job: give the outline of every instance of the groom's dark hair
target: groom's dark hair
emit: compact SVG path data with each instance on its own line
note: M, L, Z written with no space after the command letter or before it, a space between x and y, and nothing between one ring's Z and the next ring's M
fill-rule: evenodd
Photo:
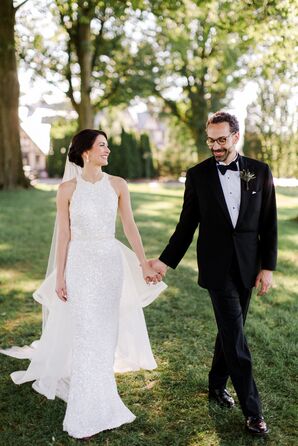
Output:
M206 132L209 125L210 124L215 124L219 123L226 122L229 124L230 130L233 134L239 132L239 123L237 117L227 112L223 111L218 111L210 116L207 121L206 126Z
M82 155L84 151L91 149L98 135L103 135L107 140L107 136L105 132L101 130L91 129L84 129L75 135L72 140L71 144L69 148L68 157L70 162L72 162L81 167L85 166L84 165Z

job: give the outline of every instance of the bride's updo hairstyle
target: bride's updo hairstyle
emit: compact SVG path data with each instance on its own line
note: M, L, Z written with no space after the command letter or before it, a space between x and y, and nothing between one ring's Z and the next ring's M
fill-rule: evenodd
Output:
M107 140L107 136L104 131L91 129L84 129L75 135L72 140L69 150L68 155L69 161L81 167L85 166L84 165L82 155L85 151L91 149L96 139L99 135L103 135Z

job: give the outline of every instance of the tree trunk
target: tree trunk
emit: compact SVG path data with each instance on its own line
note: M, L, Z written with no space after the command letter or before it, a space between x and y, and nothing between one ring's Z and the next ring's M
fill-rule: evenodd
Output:
M77 46L76 44L78 60L80 67L81 75L80 96L81 94L80 104L78 104L79 120L79 129L81 130L85 128L93 128L94 122L94 111L91 102L90 94L91 92L91 88L90 81L91 83L92 60L93 53L92 52L92 45L90 29L90 20L89 18L86 24L86 16L84 21L78 21L77 37Z
M202 123L198 122L196 126L191 128L192 134L195 141L195 144L197 149L198 157L198 162L200 162L211 156L211 152L206 143L207 136L206 135L205 127L205 123Z
M20 143L19 120L18 114L19 98L19 87L15 49L14 33L15 17L15 10L13 6L13 0L1 0L0 3L0 189L6 189L18 186L29 187L29 181L25 178L22 165L22 157Z
M78 112L79 116L78 120L79 126L79 130L82 130L87 128L91 128L92 129L94 125L94 113L89 94L86 93L86 92L81 89L81 100L79 104L78 105Z
M211 155L210 151L206 143L207 136L206 133L206 124L208 117L208 105L205 99L204 95L204 91L202 88L198 88L196 92L195 98L191 98L192 109L191 122L191 126L190 126L195 142L198 154L198 161L200 162L207 158L207 157Z

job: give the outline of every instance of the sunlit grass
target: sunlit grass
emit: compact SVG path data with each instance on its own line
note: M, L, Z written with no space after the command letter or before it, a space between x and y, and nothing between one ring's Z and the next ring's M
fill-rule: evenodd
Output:
M296 323L298 278L297 273L297 248L298 244L297 225L298 189L278 189L280 251L278 269L274 274L275 286L267 297L259 298L254 293L246 328L247 337L253 354L255 375L262 398L265 415L272 432L266 440L252 438L244 432L242 415L238 405L234 411L222 410L207 401L207 377L211 362L214 338L216 333L213 313L207 292L197 287L195 241L176 271L169 270L166 280L170 287L145 312L152 345L158 365L157 370L117 375L119 391L125 402L138 417L134 423L100 434L89 445L125 446L248 446L265 444L269 446L296 445L297 401L296 371L297 329ZM2 347L29 344L39 337L41 329L41 308L32 298L32 292L37 288L45 273L55 215L55 195L57 186L40 185L31 191L0 192L0 231L1 235L0 254L0 338ZM28 362L0 356L0 446L54 445L65 446L79 444L62 432L62 422L66 405L61 400L49 401L34 392L29 384L15 386L8 376L12 371L26 369ZM135 216L143 238L147 256L157 256L165 245L177 222L182 202L183 186L138 184L130 185ZM117 237L126 241L118 221Z

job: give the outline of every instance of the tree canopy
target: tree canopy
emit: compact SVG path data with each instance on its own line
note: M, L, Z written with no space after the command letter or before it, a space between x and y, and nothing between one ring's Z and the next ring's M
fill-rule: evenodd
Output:
M192 137L199 161L208 153L205 145L205 123L210 112L229 106L235 90L244 88L249 81L258 87L257 99L248 110L249 137L246 141L247 151L258 145L258 157L278 166L277 174L282 175L288 162L295 163L295 146L297 139L297 78L298 66L296 44L298 37L297 25L298 5L295 0L246 0L239 2L228 0L123 0L42 0L32 8L22 8L23 4L30 5L30 0L20 1L16 7L11 0L3 0L1 4L1 40L0 63L2 74L0 101L1 118L0 129L2 143L0 151L1 169L0 184L25 184L22 171L17 116L18 101L17 62L15 58L15 11L19 8L17 19L17 54L38 75L59 86L65 92L78 116L78 128L93 127L96 114L103 109L129 103L134 97L148 102L155 98L160 107L160 117L175 125L187 138ZM48 26L37 23L41 17L49 22ZM173 135L167 149L178 142ZM9 124L4 120L5 110L9 111ZM290 148L291 156L284 148L284 140ZM180 165L178 153L176 166ZM192 148L188 156L193 157ZM255 142L249 145L248 140Z

